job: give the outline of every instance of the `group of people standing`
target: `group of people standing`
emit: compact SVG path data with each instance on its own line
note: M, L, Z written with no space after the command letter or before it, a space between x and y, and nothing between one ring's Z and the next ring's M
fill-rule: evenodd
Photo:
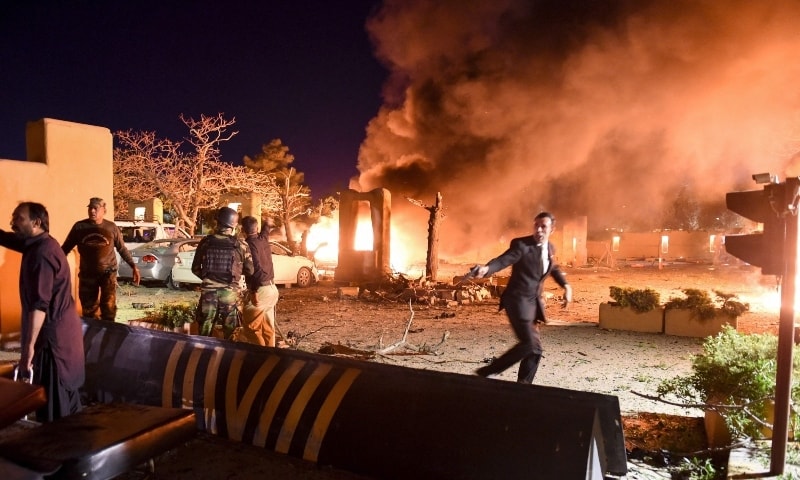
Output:
M72 277L67 256L76 246L79 254L78 291L82 317L114 321L116 316L117 255L132 267L134 284L139 284L141 276L116 224L105 219L106 205L102 198L92 197L87 205L88 217L75 223L61 246L50 234L49 214L44 204L33 202L20 202L11 214L11 232L0 229L0 246L22 253L19 282L22 317L18 379L44 387L48 403L36 412L36 419L41 422L50 421L79 412L82 407L79 390L85 379L85 364L82 321L72 295ZM201 239L192 269L204 282L196 317L206 335L223 332L226 339L238 324L239 277L243 274L247 285L240 340L267 346L275 346L274 322L278 291L274 284L274 274L267 228L258 229L258 219L246 216L242 222L246 236L244 241L236 236L238 212L224 206L218 213L216 232Z
M22 314L21 349L19 373L25 380L44 387L49 402L35 413L38 421L49 421L75 413L82 408L79 391L85 377L82 323L72 296L71 275L66 255L77 247L80 256L78 293L84 317L114 321L116 314L117 261L115 251L132 267L134 283L139 284L140 274L116 224L104 219L106 204L101 198L90 198L87 219L76 222L61 246L49 233L49 215L43 204L23 201L12 212L11 233L0 229L0 245L22 253L19 285ZM196 317L202 335L229 338L237 330L237 340L267 346L275 346L275 308L279 295L274 282L274 271L266 222L259 230L259 219L246 215L241 222L244 238L238 237L239 214L231 208L223 207L217 211L215 231L199 242L191 269L203 282ZM503 355L475 372L482 376L494 376L519 362L518 383L532 383L542 356L539 326L546 318L541 295L544 279L551 276L564 290L564 307L572 301L572 289L554 260L554 249L549 240L556 219L549 213L543 212L535 216L532 235L513 239L507 251L483 265L474 267L467 276L481 278L512 266L511 276L500 302L500 308L505 309L519 342ZM246 286L243 304L240 310L240 288L242 276Z
M197 317L202 335L228 339L237 330L236 340L267 346L275 347L275 308L279 295L274 279L274 269L268 235L269 227L265 222L259 232L259 221L254 216L245 216L241 222L244 239L237 237L238 213L229 207L222 207L217 211L215 232L203 238L198 245L191 268L192 272L202 280L201 293ZM242 276L244 277L246 288L241 322L239 322L239 295Z

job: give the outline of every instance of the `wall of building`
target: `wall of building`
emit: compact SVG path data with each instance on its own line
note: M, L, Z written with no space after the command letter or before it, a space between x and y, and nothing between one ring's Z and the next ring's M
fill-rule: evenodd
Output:
M588 217L584 216L577 216L563 221L559 219L556 224L554 232L550 241L556 246L556 258L559 263L563 265L579 266L587 264L587 243Z
M94 196L104 198L107 203L106 218L113 219L113 141L111 132L106 128L46 118L37 121L29 122L26 127L26 160L0 159L0 228L10 230L11 213L20 201L32 201L44 204L48 210L50 218L50 234L62 243L74 222L86 217L88 199ZM0 343L20 331L21 311L19 301L18 280L21 255L0 247ZM77 288L76 255L74 251L69 257L73 272L73 289Z
M683 261L714 262L724 248L721 244L722 235L703 231L664 231L660 232L637 232L609 233L607 239L588 242L588 256L596 260L603 258L606 263L609 252L615 260L652 259L662 258L667 261ZM614 242L614 237L618 237L618 242Z

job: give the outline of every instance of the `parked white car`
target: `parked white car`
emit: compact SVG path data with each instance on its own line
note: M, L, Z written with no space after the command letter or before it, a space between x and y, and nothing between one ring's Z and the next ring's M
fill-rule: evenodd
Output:
M314 262L305 256L293 255L289 249L277 242L270 240L275 277L274 281L276 285L307 287L312 285L318 281L319 274ZM176 286L183 284L201 284L201 280L191 272L191 266L194 260L195 250L178 253L172 268L171 282Z
M172 280L171 275L177 256L181 252L193 252L199 243L200 239L176 238L178 239L160 239L149 242L130 250L132 257L140 272L142 284L153 282L166 285L174 289L178 288ZM125 280L131 279L133 274L131 267L122 261L118 267L118 278Z

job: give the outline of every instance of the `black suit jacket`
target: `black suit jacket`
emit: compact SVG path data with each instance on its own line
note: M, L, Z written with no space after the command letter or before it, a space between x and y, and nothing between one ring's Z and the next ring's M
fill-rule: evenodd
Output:
M506 310L511 320L530 320L543 322L545 309L541 296L545 279L549 275L562 287L567 285L566 278L553 259L554 249L552 243L547 243L549 262L547 271L542 271L541 246L537 245L534 235L516 238L511 241L509 249L499 256L493 259L487 264L489 268L487 276L499 271L507 267L512 266L511 276L507 286L501 297L500 308Z

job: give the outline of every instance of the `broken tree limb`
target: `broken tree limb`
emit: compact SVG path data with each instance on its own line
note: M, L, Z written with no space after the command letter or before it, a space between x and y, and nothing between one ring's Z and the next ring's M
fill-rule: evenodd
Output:
M326 325L316 329L312 331L301 335L296 332L292 331L287 332L287 335L285 336L278 330L279 333L290 346L295 349L298 347L300 342L304 339L326 328L336 328L340 326L334 325ZM277 321L276 323L276 331L277 329Z
M736 404L700 403L688 403L674 402L666 399L661 396L655 396L646 394L631 390L631 393L640 397L674 406L689 408L695 408L703 410L711 410L719 412L721 414L727 411L739 411L748 417L753 421L763 427L772 428L771 424L767 423L751 411L748 407L754 404L758 404L766 400L772 400L774 396L768 396L747 402L740 405Z
M428 248L426 262L426 277L435 281L437 277L438 269L438 250L439 228L441 222L444 217L441 192L436 193L435 205L427 206L421 201L407 197L405 198L413 204L423 208L429 211L428 230Z
M433 350L434 350L441 346L446 342L450 335L450 331L445 331L443 334L441 339L439 343L430 347L432 351Z
M325 342L317 352L321 354L331 355L352 357L364 360L370 360L374 358L376 354L374 351L357 349L344 345Z
M450 335L449 331L443 332L441 340L437 344L430 346L424 344L419 346L408 342L407 337L410 329L414 314L413 308L411 307L411 303L409 300L409 309L412 311L403 336L401 340L385 348L381 349L375 353L380 356L385 357L390 353L402 347L406 349L411 350L416 354L436 354L436 349L445 344Z
M407 344L407 338L410 327L414 317L414 312L410 299L408 303L409 305L410 315L403 336L401 340L385 348L378 351L377 353L383 355L396 349Z

